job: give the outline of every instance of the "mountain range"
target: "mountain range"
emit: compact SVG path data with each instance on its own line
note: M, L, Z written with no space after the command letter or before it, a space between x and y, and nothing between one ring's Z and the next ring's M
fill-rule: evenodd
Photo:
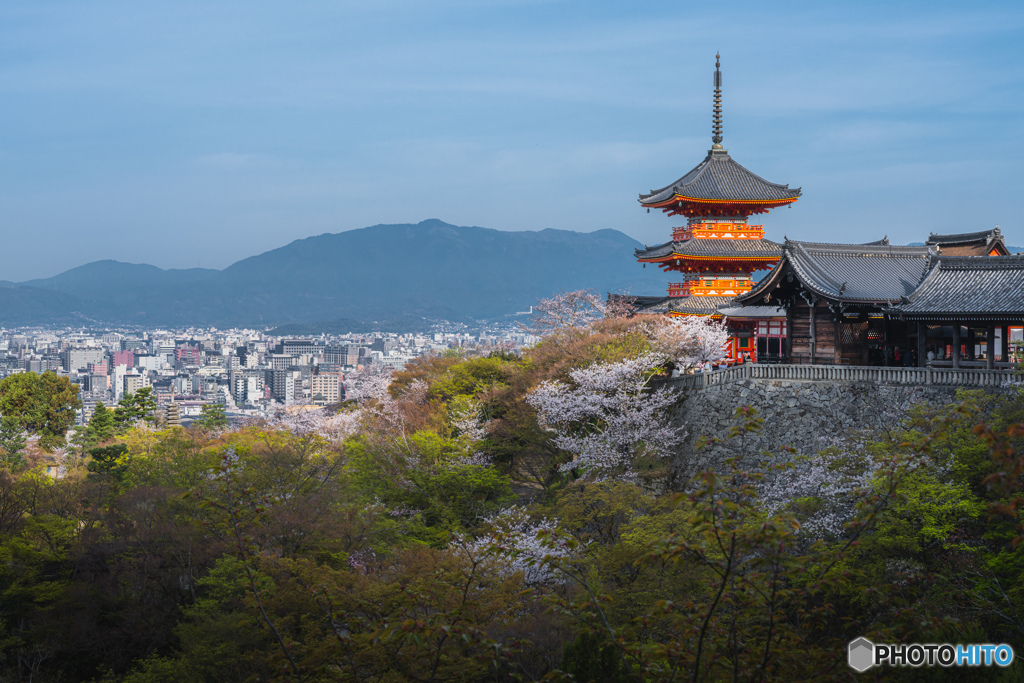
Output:
M167 269L108 260L90 263L52 277L21 282L0 282L0 326L52 325L239 326L266 328L285 325L306 330L347 328L422 327L423 318L462 321L503 318L521 311L554 292L586 288L601 292L662 293L669 278L655 268L641 269L632 252L642 244L619 231L606 229L589 233L555 230L508 232L478 227L458 227L435 219L414 224L382 225L306 238L237 262L224 269Z

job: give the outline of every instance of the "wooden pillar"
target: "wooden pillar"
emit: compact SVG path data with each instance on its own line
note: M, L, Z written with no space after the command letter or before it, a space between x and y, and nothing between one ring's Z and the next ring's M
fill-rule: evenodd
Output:
M917 343L918 367L925 367L927 356L927 348L926 344L927 338L927 325L921 322L917 322Z
M957 321L953 321L952 361L952 366L954 369L958 369L960 365L960 358L961 336L960 323Z
M809 306L809 330L810 338L809 342L810 348L810 355L811 365L815 364L816 339L815 322L815 316L816 300L812 299Z
M842 364L842 348L841 325L840 318L833 313L834 335L834 340L835 338L833 363L837 365Z
M784 353L787 363L793 363L792 352L793 324L793 308L795 304L786 307L786 334L784 348Z
M968 326L965 357L969 360L975 360L975 330Z
M1010 357L1009 354L1010 350L1009 341L1009 326L1005 324L1001 326L1001 356L1000 360L1003 362L1008 362Z
M990 370L994 369L995 352L995 328L992 324L987 327L986 348L986 368Z

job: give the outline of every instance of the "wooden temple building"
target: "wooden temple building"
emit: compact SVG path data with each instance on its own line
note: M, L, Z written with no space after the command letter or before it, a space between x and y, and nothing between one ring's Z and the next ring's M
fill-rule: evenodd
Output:
M756 359L758 351L755 339L759 331L765 340L774 339L771 349L766 341L761 352L780 356L781 339L785 337L785 313L774 307L747 308L741 313L728 310L736 297L751 290L754 271L771 269L783 254L780 244L764 239L764 226L748 223L750 216L795 203L802 191L764 180L735 161L723 147L720 61L716 55L712 147L703 161L669 186L640 195L639 202L648 210L657 209L670 216L685 216L686 226L674 228L671 242L635 251L639 263L656 265L666 272L679 273L678 281L669 283L666 297L631 297L640 313L661 313L675 316L700 315L727 316L730 333L727 355L730 362Z
M783 245L764 239L763 226L748 224L750 216L795 203L802 191L763 180L733 160L722 146L720 62L716 59L712 148L703 161L673 184L640 196L641 206L688 219L685 227L674 228L671 242L635 251L637 260L680 275L663 297L629 297L640 314L709 315L726 319L731 336L726 350L727 362L776 362L806 364L883 365L993 368L1010 362L1011 329L1024 325L1024 255L1010 255L1000 230L944 235L931 234L922 246L892 246L886 238L866 244L837 244L787 240ZM758 270L771 270L756 286L751 275Z
M786 311L788 335L784 354L788 363L925 366L989 367L1009 362L1010 328L1024 324L1024 255L1009 256L1001 236L990 232L972 233L973 239L960 242L961 249L985 250L983 255L949 255L937 242L923 246L893 246L886 241L857 245L816 243L786 240L781 259L772 273L735 301L740 307L778 305Z

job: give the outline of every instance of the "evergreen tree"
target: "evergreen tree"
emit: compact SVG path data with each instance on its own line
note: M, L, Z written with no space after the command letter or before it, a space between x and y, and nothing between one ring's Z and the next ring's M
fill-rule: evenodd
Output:
M225 407L223 404L204 404L201 410L201 416L195 420L195 424L210 429L216 429L226 427L228 423L226 418Z
M122 444L116 444L108 446L90 449L89 453L91 460L87 466L90 473L97 475L108 475L119 482L123 481L128 469L129 458L127 445Z
M119 403L118 407L114 410L113 418L115 433L122 434L128 430L136 421L141 420L155 425L157 404L153 396L151 387L145 387L124 396Z
M98 402L86 430L87 439L92 444L101 443L108 440L114 436L115 430L115 413L107 408L102 402Z
M24 462L22 451L26 444L23 426L20 420L15 416L5 415L0 422L0 460L4 464L12 468L19 466Z

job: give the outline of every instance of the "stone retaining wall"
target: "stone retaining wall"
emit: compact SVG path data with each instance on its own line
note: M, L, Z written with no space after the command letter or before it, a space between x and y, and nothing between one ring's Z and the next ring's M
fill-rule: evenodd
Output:
M693 476L708 469L724 471L726 459L739 456L743 469L756 470L762 462L783 462L793 457L779 449L790 445L803 455L815 454L842 437L854 437L860 432L896 425L911 405L921 402L945 405L955 397L956 387L890 386L859 382L806 382L783 380L746 379L739 381L686 392L673 411L672 418L675 423L684 425L688 435L672 459L669 478L664 484L674 490L682 490ZM725 437L730 429L743 421L734 417L736 409L750 405L764 421L763 431L708 446L698 451L695 447L701 435Z

